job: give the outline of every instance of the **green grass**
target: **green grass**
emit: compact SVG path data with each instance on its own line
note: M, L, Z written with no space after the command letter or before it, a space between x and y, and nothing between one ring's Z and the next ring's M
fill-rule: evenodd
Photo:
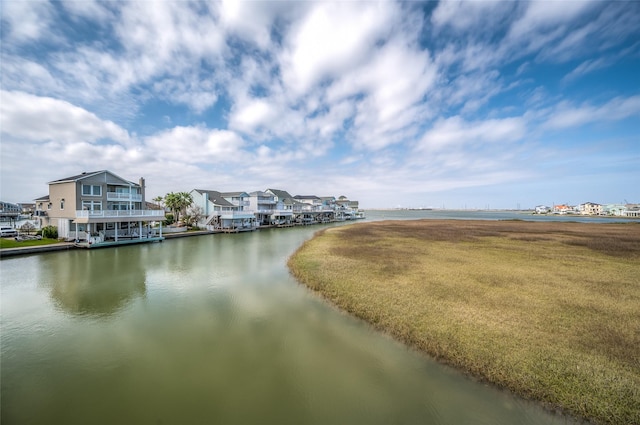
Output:
M13 238L0 238L0 249L11 248L38 246L54 244L59 243L59 241L55 239L48 239L44 238L40 240L27 240L18 242Z
M303 245L289 260L290 269L298 279L344 309L436 358L480 378L547 405L596 422L614 424L640 423L640 224L608 224L423 220L415 221L365 223L329 229Z

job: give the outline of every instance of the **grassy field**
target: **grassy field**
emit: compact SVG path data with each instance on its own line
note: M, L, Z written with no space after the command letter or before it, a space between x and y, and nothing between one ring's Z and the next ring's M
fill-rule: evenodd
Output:
M59 243L59 241L55 239L48 239L44 238L40 240L27 240L18 242L13 238L0 238L0 249L9 248L27 247L34 246L48 245L52 244Z
M289 260L289 267L297 279L344 309L432 356L484 380L579 417L606 424L640 424L640 224L598 224L546 222L422 220L364 223L328 229L303 245Z

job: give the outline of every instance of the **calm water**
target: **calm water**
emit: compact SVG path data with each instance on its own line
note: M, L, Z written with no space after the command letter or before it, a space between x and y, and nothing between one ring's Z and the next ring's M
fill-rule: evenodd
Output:
M568 419L550 414L536 406L469 379L370 329L367 325L331 307L291 278L286 267L287 257L320 226L261 231L236 235L211 235L169 240L161 243L94 250L61 252L1 260L1 424L442 424L570 424ZM370 219L409 218L430 212L384 212L369 212Z

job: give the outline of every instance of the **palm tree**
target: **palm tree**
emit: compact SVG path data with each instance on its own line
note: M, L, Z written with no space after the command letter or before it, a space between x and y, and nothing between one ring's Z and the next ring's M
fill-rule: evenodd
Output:
M174 212L175 220L177 222L179 222L180 216L181 213L186 210L187 207L192 204L193 200L191 194L187 192L181 192L175 193L171 192L165 196L164 200L165 204L168 208Z
M162 196L158 196L152 199L152 200L157 203L158 207L160 207L164 199Z

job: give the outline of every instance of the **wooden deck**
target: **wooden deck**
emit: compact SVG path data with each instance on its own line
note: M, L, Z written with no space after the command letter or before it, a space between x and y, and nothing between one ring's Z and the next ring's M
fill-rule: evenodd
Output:
M89 249L109 247L123 245L127 245L143 243L160 242L166 238L157 236L158 237L138 238L134 238L122 239L122 237L119 237L118 241L112 240L97 243L79 242L74 244L76 247Z

